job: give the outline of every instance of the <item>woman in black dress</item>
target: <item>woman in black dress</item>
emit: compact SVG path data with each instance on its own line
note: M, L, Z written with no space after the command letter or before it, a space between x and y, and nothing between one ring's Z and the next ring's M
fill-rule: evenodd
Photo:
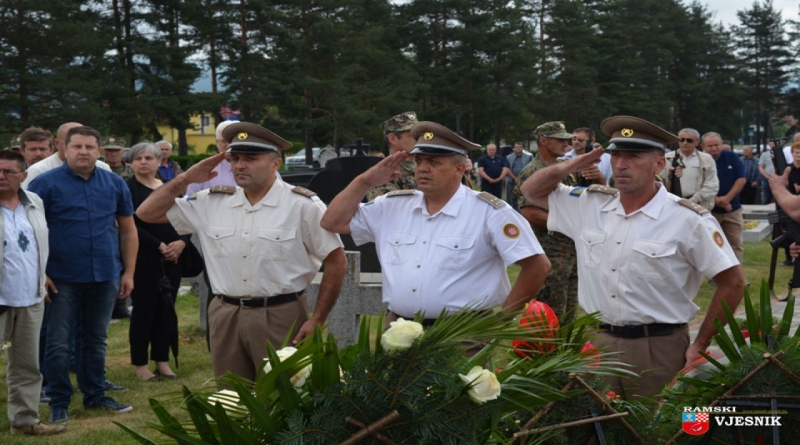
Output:
M132 363L135 367L135 375L142 380L155 380L159 377L168 378L177 378L168 363L170 342L175 340L177 333L177 320L174 314L174 306L181 279L181 271L177 262L186 244L170 224L148 224L134 217L139 237L139 247L134 278L134 289L131 295L133 307L130 323L129 338ZM160 149L152 143L139 143L130 148L130 158L135 175L126 181L131 193L134 209L138 209L139 205L157 188L162 185L162 181L155 178L162 155ZM172 288L171 297L160 291L159 284L163 275L168 278ZM150 360L155 361L155 370L151 371L148 366ZM150 352L148 360L148 347Z

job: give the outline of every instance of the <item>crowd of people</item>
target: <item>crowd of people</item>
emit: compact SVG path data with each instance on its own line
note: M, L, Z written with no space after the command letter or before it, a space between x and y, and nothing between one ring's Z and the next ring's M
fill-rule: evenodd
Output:
M640 377L611 379L612 389L625 398L650 397L708 346L715 331L712 320L722 317L722 300L735 309L746 284L741 267L743 222L741 204L752 200L761 184L766 202L773 165L746 148L741 159L725 148L720 134L684 128L675 135L645 120L620 115L602 121L599 129L611 139L604 149L587 126L568 131L563 122L544 122L534 130L538 150L531 154L520 141L506 157L490 143L476 165L481 192L469 186L470 156L481 147L435 122L419 122L414 112L404 112L382 123L388 156L355 179L326 207L312 191L285 183L280 176L281 153L292 145L266 128L248 122L222 122L216 129L218 153L184 171L171 158L170 142L140 143L127 150L121 138L103 138L95 129L74 122L60 126L54 139L45 129L29 128L20 134L18 150L0 150L0 233L4 238L0 279L0 331L11 344L8 350L9 417L14 434L46 435L63 432L73 387L69 373L74 370L85 408L124 413L134 409L107 396L108 391L125 390L105 379L106 336L111 316L130 317L129 343L133 374L144 381L178 378L169 365L170 348L176 341L175 299L195 238L202 249L210 292L208 318L211 360L216 378L230 371L253 381L261 370L267 341L278 348L287 337L295 343L324 324L339 295L347 265L339 234L350 234L358 245L374 241L382 268L383 298L388 307L387 324L422 313L424 326L458 310L515 312L533 297L550 305L563 322L574 318L577 307L602 314L594 342L628 364ZM690 343L688 325L699 311L693 300L705 276L717 287L696 339ZM793 165L787 189L800 194L800 141L789 150ZM315 308L309 308L304 292L321 267L325 268ZM41 423L38 414L40 400L50 405L50 424ZM506 269L514 263L522 269L512 287ZM477 339L465 347L470 354L482 345Z

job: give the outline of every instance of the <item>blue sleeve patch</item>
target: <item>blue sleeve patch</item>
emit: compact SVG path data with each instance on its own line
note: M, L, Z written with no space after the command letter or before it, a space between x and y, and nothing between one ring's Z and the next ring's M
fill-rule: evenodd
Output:
M570 196L578 197L588 188L586 187L577 187L573 188L571 192L570 191Z
M187 196L187 201L193 201L197 199L197 193L195 193L188 197Z

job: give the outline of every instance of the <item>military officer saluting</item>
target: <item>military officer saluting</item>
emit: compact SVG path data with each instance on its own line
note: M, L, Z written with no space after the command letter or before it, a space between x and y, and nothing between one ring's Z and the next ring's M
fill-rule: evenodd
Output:
M414 149L415 140L411 135L411 130L418 122L416 112L410 111L395 116L385 121L381 124L381 128L384 132L386 144L388 145L390 155L401 151L409 153ZM367 198L370 202L377 197L393 191L415 189L417 188L414 176L414 162L411 160L406 160L398 169L401 175L385 184L374 187L368 191Z
M322 229L319 224L326 207L311 191L284 183L274 175L281 164L280 152L292 144L257 124L241 122L228 125L223 132L223 137L230 142L229 154L232 171L237 187L216 186L185 198L175 199L189 184L208 181L218 174L212 170L227 156L221 153L202 161L152 193L136 212L140 219L149 223L170 222L180 234L195 233L199 236L212 289L216 296L209 306L210 345L215 375L219 376L229 371L254 381L262 365L266 340L278 348L291 329L294 342L311 333L315 325L324 323L338 296L346 268L345 256L339 236ZM309 318L307 304L303 292L322 264L326 267L313 317Z
M611 378L612 389L629 399L635 396L650 396L659 391L687 364L708 347L715 332L713 319L725 320L721 304L724 299L733 311L742 298L745 281L741 267L723 235L719 225L706 209L670 193L654 179L665 166L664 150L667 144L677 141L676 136L645 120L628 116L617 116L602 121L601 128L615 148L611 149L611 163L617 189L595 184L589 187L569 187L560 183L570 173L584 170L600 160L603 150L599 149L538 171L522 185L523 194L532 202L549 209L547 224L549 229L559 231L575 240L579 275L579 303L586 312L601 311L602 329L593 340L594 345L619 353L615 358L629 364L641 377L634 379ZM693 320L699 307L693 302L704 276L715 279L718 286L695 341L690 343L687 323Z
M402 190L380 196L370 203L359 204L367 191L401 175L397 170L408 155L403 151L391 155L358 177L332 201L321 222L322 227L340 234L352 234L356 245L374 241L382 268L383 298L390 308L389 321L397 317L411 318L420 311L429 322L443 311L451 313L467 307L477 310L489 309L502 304L508 310L518 309L537 292L550 268L550 264L526 221L506 203L486 193L478 193L464 186L460 182L468 163L467 152L479 148L443 126L432 122L420 122L410 131L416 141L413 153L416 165L417 190ZM512 290L505 268L514 263L521 265L519 277Z

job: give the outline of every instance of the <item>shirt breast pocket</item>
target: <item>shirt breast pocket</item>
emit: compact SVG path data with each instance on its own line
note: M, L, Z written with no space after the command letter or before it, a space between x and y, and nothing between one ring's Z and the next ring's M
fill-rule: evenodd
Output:
M296 237L296 230L289 228L263 228L258 231L259 244L260 244L257 255L262 259L267 261L286 260L288 261L291 257L291 247Z
M597 267L602 260L603 248L605 245L607 234L603 232L594 230L585 229L580 232L580 242L575 244L580 251L585 266L592 269Z
M236 226L208 226L206 230L206 234L210 239L209 243L212 256L222 258L230 256L233 251L234 245L234 240L233 236L236 230Z
M438 238L436 242L435 260L439 268L451 270L457 270L466 267L471 257L474 250L475 240L474 238L459 236L444 236Z
M387 264L398 265L405 263L411 256L417 237L415 234L400 232L391 232L387 239Z
M670 273L670 265L675 263L670 261L677 250L677 246L650 241L638 240L634 242L632 247L634 251L631 261L631 272L635 275L644 277L648 280L663 280L666 275Z

